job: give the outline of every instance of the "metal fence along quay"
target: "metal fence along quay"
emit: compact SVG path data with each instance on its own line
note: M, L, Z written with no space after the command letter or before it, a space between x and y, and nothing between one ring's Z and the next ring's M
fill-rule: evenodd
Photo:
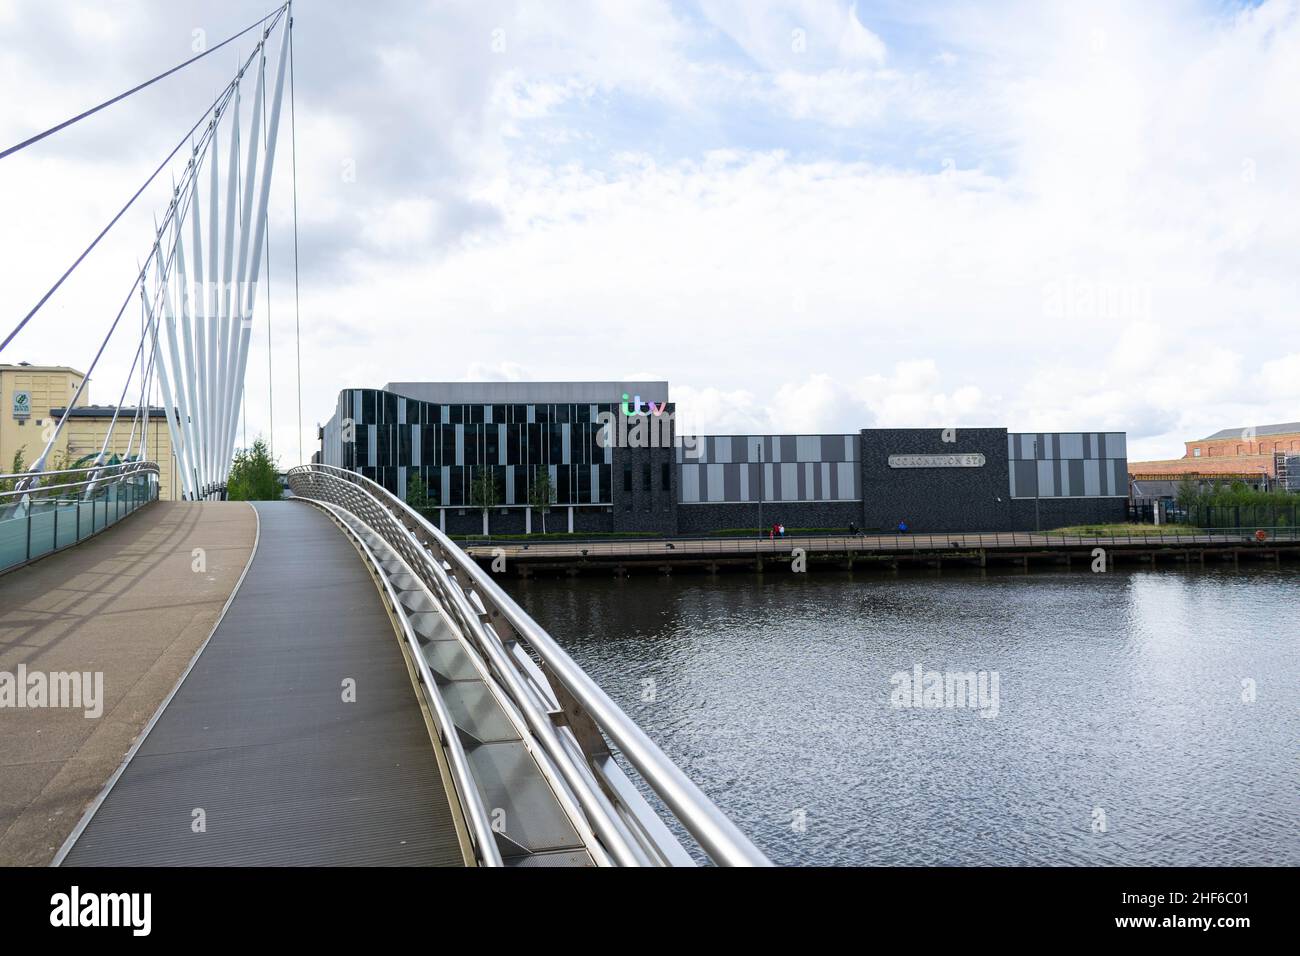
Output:
M159 470L156 463L133 461L112 465L42 472L37 483L31 473L0 476L0 501L0 571L19 566L37 558L76 544L114 524L159 497Z
M925 534L788 536L773 538L645 538L526 542L510 539L473 539L462 544L475 557L491 557L497 548L507 556L571 558L575 557L693 555L787 555L797 547L810 552L848 553L859 552L964 552L1007 549L1050 550L1081 550L1097 547L1179 547L1205 545L1257 545L1263 543L1292 543L1300 541L1300 527L1254 528L1220 528L1203 534L1159 532L1101 535L1021 532Z

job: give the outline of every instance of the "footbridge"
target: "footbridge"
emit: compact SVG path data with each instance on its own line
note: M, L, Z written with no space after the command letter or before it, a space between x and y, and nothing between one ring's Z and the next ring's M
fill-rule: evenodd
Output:
M0 857L6 862L51 862L70 865L282 865L307 864L525 866L763 865L765 857L536 623L459 547L385 489L356 474L314 464L290 471L291 499L273 502L156 502L155 474L144 464L105 484L87 476L33 493L1 492L0 541L37 540L37 548L0 577L0 672L98 668L105 675L101 716L124 753L110 769L98 730L73 740L89 720L60 709L1 710L0 764L9 775L32 763L50 767L30 787L0 787ZM187 594L215 620L188 660L147 644L195 623ZM168 659L180 675L165 693L148 658ZM137 690L150 680L160 700L147 718ZM145 543L156 560L147 575L130 576ZM110 622L95 636L84 623L97 616ZM142 725L128 738L132 708ZM75 533L75 513L93 533ZM52 807L63 824L47 825ZM46 535L56 515L62 531Z
M237 69L134 192L2 338L0 354L20 337L43 331L47 342L71 339L49 303L144 194L166 203L110 323L86 344L90 361L22 446L5 452L14 474L0 475L0 864L381 864L511 866L659 866L711 861L724 865L765 864L765 857L535 622L448 538L384 489L354 474L309 465L291 471L292 501L227 502L236 473L266 446L247 442L249 353L263 280L270 343L269 202L281 126L295 157L292 6L287 2L172 68L0 150L0 160L28 150L235 43ZM93 380L114 387L107 427L86 456L68 426ZM296 160L291 175L295 337L299 336ZM150 452L169 455L179 501L159 501L159 470ZM33 394L14 392L15 418L29 415ZM154 417L164 420L170 452L160 449ZM304 447L298 367L299 462ZM141 321L123 320L138 299ZM268 355L268 414L274 392Z

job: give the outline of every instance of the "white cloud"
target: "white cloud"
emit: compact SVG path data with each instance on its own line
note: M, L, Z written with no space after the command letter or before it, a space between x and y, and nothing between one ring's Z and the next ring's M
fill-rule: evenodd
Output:
M342 29L331 8L298 10L297 118L306 424L328 412L340 387L415 379L604 379L636 366L672 380L672 398L713 432L814 431L928 424L1127 429L1137 458L1180 454L1183 438L1246 422L1296 418L1295 276L1300 269L1300 109L1300 17L1292 0L1276 0L1230 15L1211 3L888 7L795 1L773 4L703 2L698 9L643 2L423 7L403 18L404 30ZM0 237L0 302L20 316L124 199L233 64L234 55L7 160L0 201L13 227ZM185 56L195 22L220 37L217 19L243 23L262 11L242 0L227 10L192 3L163 18L127 9L106 25L93 4L0 6L0 80L25 92L0 120L2 144ZM84 365L126 286L168 189L162 183L3 357ZM294 389L287 152L282 152L271 205L275 389ZM250 433L268 424L262 313L250 360ZM92 388L98 401L116 389L133 344L111 350ZM287 406L277 400L277 449Z
M529 378L524 367L517 363L506 361L494 364L475 362L470 363L462 380L469 382L501 381L506 382L523 381Z
M871 411L876 425L883 427L949 427L991 424L979 419L984 409L982 391L975 385L959 385L946 392L945 387L954 384L946 381L939 367L933 360L921 359L897 363L891 376L876 375L866 376L858 382L855 390L860 399Z
M709 434L743 434L768 432L773 429L768 409L756 401L754 394L742 389L726 391L711 386L697 387L687 384L671 385L670 396L675 404L677 417L677 434L682 435Z
M785 383L777 389L774 402L769 406L769 415L777 433L810 433L854 430L863 426L861 419L861 409L854 400L849 390L826 374L814 374L800 382Z
M858 17L857 4L853 3L845 19L845 27L839 42L839 51L846 59L867 61L877 64L883 63L886 57L886 47L880 37L863 26Z
M1284 398L1300 397L1300 351L1265 362L1262 367L1259 379L1261 385L1270 397Z

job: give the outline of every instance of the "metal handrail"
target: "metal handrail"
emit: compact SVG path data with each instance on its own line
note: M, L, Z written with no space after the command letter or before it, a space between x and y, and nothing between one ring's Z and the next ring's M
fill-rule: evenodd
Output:
M432 572L430 584L452 605L449 609L459 620L469 615L460 601L470 599L477 629L489 657L496 658L494 672L502 668L498 653L509 654L500 642L502 627L534 652L548 671L594 722L602 734L615 745L713 861L723 865L770 865L766 857L592 680L553 639L462 550L435 526L382 486L357 473L329 465L316 464L294 467L288 474L291 489L302 498L328 500L336 483L353 486L404 530L403 540L386 539L398 552L419 551L411 554L432 571L435 566L457 585L449 588ZM627 825L615 813L608 817L609 799L591 786L595 776L587 766L574 777L571 752L560 744L549 721L535 727L541 741L582 804L598 834L616 859L627 863ZM533 724L539 720L537 702L507 666L501 673L515 702ZM635 863L635 848L628 847Z
M330 477L325 495L333 496L336 484L355 493L346 510L385 541L390 553L409 574L419 580L430 597L444 610L462 642L464 650L485 683L500 690L508 711L521 734L536 738L535 727L542 726L553 751L557 738L549 724L549 712L533 686L521 685L508 657L481 625L480 614L459 587L454 584L442 562L436 561L407 528L398 522L394 514L361 487ZM588 807L594 807L598 817L613 818L613 808L603 801L598 785L577 765L568 762L566 775L544 749L539 748L532 753L569 819L590 837L587 847L593 858L604 864L610 860L568 781L576 779L578 787L583 790ZM609 834L607 829L605 838L614 844L620 862L643 862L631 844L630 833ZM320 498L307 500L336 511L345 509ZM422 575L406 558L420 562L426 572ZM500 687L502 681L513 682L512 692Z
M366 556L382 582L394 618L402 629L402 635L424 688L424 695L437 725L441 743L447 752L456 788L468 819L477 859L481 865L498 867L504 865L491 827L491 821L469 769L469 763L451 715L436 688L435 679L421 650L418 639L407 617L401 610L400 598L371 548L341 519L340 524Z
M339 497L340 505L350 511L385 540L401 559L404 554L425 566L426 576L417 575L456 623L461 634L473 643L474 652L486 659L495 684L502 689L524 723L519 728L540 743L539 768L549 778L566 812L577 826L586 827L603 845L597 855L608 860L605 850L621 865L639 865L652 862L645 849L637 846L634 837L602 791L601 786L585 762L576 762L551 721L550 709L539 688L521 677L495 632L483 623L484 612L475 606L445 568L377 498L354 483L340 480L330 475L318 503L331 505L329 498ZM355 493L352 501L335 495L339 486Z
M0 475L0 480L18 479L18 487L0 491L0 526L6 539L5 554L0 556L0 573L82 542L143 506L157 500L160 483L157 463L136 461L113 465L61 470L49 473L26 472L15 475ZM33 486L32 479L48 474L81 479ZM82 522L85 510L90 510L89 522ZM61 515L65 523L60 530Z
M85 488L93 485L102 486L146 474L159 475L159 465L151 461L128 461L112 465L94 465L81 468L36 472L29 471L0 475L0 482L20 484L32 479L42 479L52 476L85 475L81 480L47 484L42 483L8 489L0 489L0 499L22 497L30 498L47 496L49 492L72 488Z

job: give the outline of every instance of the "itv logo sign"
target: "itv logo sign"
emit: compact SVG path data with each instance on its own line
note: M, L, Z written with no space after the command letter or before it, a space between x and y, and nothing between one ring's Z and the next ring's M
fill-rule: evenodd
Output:
M629 400L629 393L623 392L621 398L620 408L625 416L652 414L656 417L660 417L668 406L666 401L657 404L652 401L642 402L641 397L636 395ZM645 410L641 409L644 404Z

